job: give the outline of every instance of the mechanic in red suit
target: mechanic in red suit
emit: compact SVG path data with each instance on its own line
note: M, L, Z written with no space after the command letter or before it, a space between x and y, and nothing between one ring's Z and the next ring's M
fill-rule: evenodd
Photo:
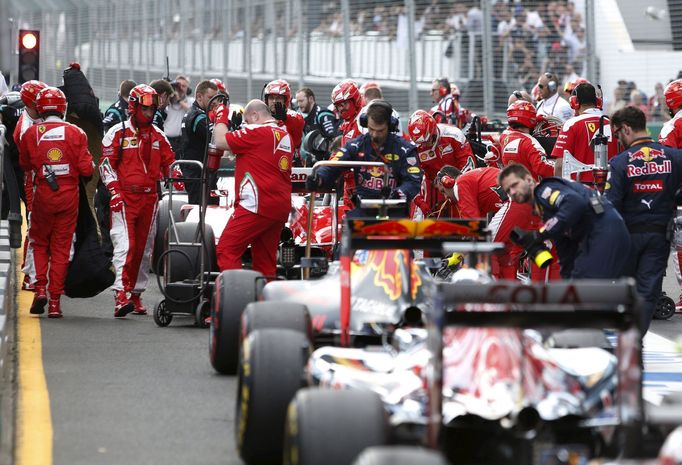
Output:
M603 113L601 112L602 100L597 94L595 87L588 82L582 82L573 89L569 99L569 103L573 109L576 115L565 122L562 127L551 155L557 162L555 168L555 175L560 177L563 163L564 151L566 150L577 160L585 164L591 165L595 163L594 152L590 142L599 129L599 121ZM604 133L609 138L608 155L609 160L620 152L617 139L612 137L609 121L607 117L604 121ZM579 173L580 181L592 185L594 177L590 171ZM576 179L575 173L570 179Z
M108 131L102 142L102 155L99 168L101 178L111 195L110 205L111 217L111 237L114 248L113 263L116 270L116 279L113 286L115 293L115 318L123 317L130 313L143 315L147 312L141 300L141 294L146 288L155 232L155 223L158 198L156 181L168 175L170 165L176 158L164 133L151 123L158 106L158 94L150 86L142 84L131 89L128 104L129 118L122 124L117 124Z
M463 173L475 167L474 156L470 145L462 131L454 126L436 123L434 117L424 110L417 110L412 115L408 123L408 133L412 142L416 145L420 166L424 173L424 179L422 187L422 193L415 197L413 201L416 207L420 208L425 215L429 214L436 206L444 200L443 196L438 194L434 181L439 170L446 165L453 166Z
M267 84L264 91L264 101L269 108L271 113L281 126L284 125L291 139L292 146L294 150L293 156L295 164L298 166L304 165L300 159L300 147L303 135L303 130L305 126L305 120L301 114L289 109L291 101L291 90L287 81L283 80L274 80Z
M682 78L669 83L664 90L664 96L672 119L666 122L661 129L659 136L659 142L664 145L675 148L682 148Z
M20 165L28 173L32 171L35 185L29 239L34 252L36 272L35 294L30 310L31 314L42 314L48 301L46 286L49 292L48 318L58 318L62 316L60 301L68 268L72 241L77 222L79 198L79 176L91 177L94 169L92 157L88 149L87 136L80 128L64 121L66 110L66 97L60 89L46 86L36 97L36 109L43 121L38 122L27 129L21 138Z
M536 126L538 117L534 106L529 101L518 99L510 104L507 110L507 114L509 126L500 136L500 142L502 146L502 159L504 167L514 163L523 165L529 170L536 181L554 175L554 164L547 160L545 150L530 133ZM509 234L514 227L519 227L525 230L536 230L541 227L541 219L534 213L531 205L509 202L498 213L490 226L494 233L494 240L506 243L506 250L504 255L494 257L493 264L497 264L499 268L499 276L505 279L515 279L518 265L523 249L509 240ZM551 266L545 269L540 269L532 263L531 272L531 280L540 281L559 279L560 271L556 257L556 251L552 249L555 260Z
M20 141L27 129L37 122L42 122L35 105L37 94L43 89L47 87L45 83L35 80L31 80L22 84L20 92L20 97L25 106L20 115L13 134L15 145L20 152L21 148ZM25 275L22 284L22 289L33 291L35 280L35 268L33 256L33 251L29 244L28 236L26 236L24 243L24 262L22 266L22 271ZM33 173L29 171L24 174L24 190L26 197L26 210L28 227L30 227L30 214L32 207L33 194L34 190L33 177Z
M502 162L506 166L512 163L522 164L530 171L534 179L538 180L543 177L549 177L554 175L554 164L547 160L545 151L530 133L536 126L537 120L535 107L530 103L524 100L517 100L508 106L507 115L509 127L501 134L500 139L502 147Z
M672 118L664 124L659 135L659 143L673 148L682 149L682 78L669 83L664 90L664 95L669 112ZM682 286L682 235L678 233L673 235L672 246L672 250L676 254L676 258L673 262L678 285ZM682 311L682 295L681 293L676 304L676 312ZM682 212L677 212L676 224L682 224Z
M459 105L451 93L451 86L447 78L443 77L432 81L431 94L432 100L435 105L431 108L430 112L434 117L437 123L448 124L458 126L459 112Z
M436 185L452 204L450 211L450 217L467 218L480 218L491 217L489 224L492 234L492 242L500 242L505 244L505 253L493 256L493 275L499 279L515 279L523 249L512 242L509 237L511 230L517 226L526 229L539 229L540 219L532 213L532 207L511 201L502 190L498 184L499 169L492 167L476 169L463 173L451 166L445 165L436 176ZM545 281L544 271L534 267L532 271L532 280Z
M247 104L244 113L246 125L240 130L228 133L228 110L222 105L217 106L214 134L217 149L230 152L236 156L235 171L235 184L238 190L234 211L218 242L217 257L220 270L242 269L242 254L251 244L252 268L266 276L273 277L276 273L276 256L280 235L291 209L291 171L293 152L292 139L284 127L278 124L266 104L259 100L253 100Z
M364 101L359 88L356 82L350 79L346 79L335 86L331 94L331 101L343 122L341 124L340 129L342 137L340 146L345 147L346 143L362 135L362 129L359 125L358 116L364 105ZM344 204L353 209L351 199L355 192L355 179L352 171L344 172Z

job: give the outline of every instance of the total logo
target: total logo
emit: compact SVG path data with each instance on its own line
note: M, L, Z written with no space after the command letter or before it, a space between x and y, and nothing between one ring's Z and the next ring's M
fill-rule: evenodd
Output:
M627 173L628 177L636 177L650 175L672 173L672 164L671 160L666 160L661 164L654 162L645 162L641 167L628 164L627 169Z

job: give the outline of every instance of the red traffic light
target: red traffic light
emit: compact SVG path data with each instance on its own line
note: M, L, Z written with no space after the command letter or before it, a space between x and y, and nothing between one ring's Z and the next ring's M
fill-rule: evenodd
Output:
M23 48L28 50L32 49L36 47L38 43L38 40L35 34L31 32L27 32L22 35L21 40L21 44Z

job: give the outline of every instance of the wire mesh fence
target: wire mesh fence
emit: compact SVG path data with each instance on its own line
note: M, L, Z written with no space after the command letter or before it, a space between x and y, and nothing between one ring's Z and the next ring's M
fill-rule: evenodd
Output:
M312 87L320 104L327 105L332 87L347 76L360 82L375 81L381 85L385 98L403 113L433 106L431 83L435 78L446 77L461 90L461 104L477 113L500 114L506 109L508 95L515 90L531 91L541 73L549 71L557 75L562 84L581 75L595 81L600 78L594 48L594 0L555 1L527 0L513 1L489 0L198 0L191 2L176 0L129 0L51 1L44 5L12 0L9 9L13 28L29 27L42 30L41 79L51 84L60 84L62 70L72 61L79 61L103 103L115 101L118 85L124 78L144 83L165 76L188 75L194 85L200 79L218 77L227 83L233 101L242 103L259 96L265 83L276 78L287 79L293 87ZM611 92L616 83L604 88Z

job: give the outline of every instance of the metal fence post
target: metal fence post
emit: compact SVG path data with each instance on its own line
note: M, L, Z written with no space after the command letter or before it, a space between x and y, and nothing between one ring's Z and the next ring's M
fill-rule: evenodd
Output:
M306 21L300 21L298 30L297 39L297 60L298 74L299 88L302 88L304 85L304 49L304 41L305 33L304 29L305 27ZM296 0L296 10L298 18L303 18L302 9L302 0Z
M253 98L253 82L252 59L251 49L252 35L251 27L252 17L252 3L248 1L245 7L245 32L244 36L245 40L245 47L244 49L246 57L246 62L245 62L247 74L247 101Z
M343 33L344 47L345 69L346 78L351 78L352 74L351 49L350 38L350 11L349 0L341 0L341 7L343 18Z
M492 32L491 9L491 0L481 0L481 9L483 18L482 31L482 73L481 77L483 85L483 101L484 113L488 115L492 115L494 111L494 91L493 57L493 43Z
M596 2L593 0L586 0L585 5L585 10L586 32L585 31L586 45L587 61L586 65L587 69L585 73L587 79L591 82L599 82L599 75L597 66L596 45L595 12Z
M415 7L414 0L405 0L405 4L407 12L408 32L408 58L410 86L409 89L409 102L410 114L418 108L417 72L416 69L416 43L417 45L415 34Z

